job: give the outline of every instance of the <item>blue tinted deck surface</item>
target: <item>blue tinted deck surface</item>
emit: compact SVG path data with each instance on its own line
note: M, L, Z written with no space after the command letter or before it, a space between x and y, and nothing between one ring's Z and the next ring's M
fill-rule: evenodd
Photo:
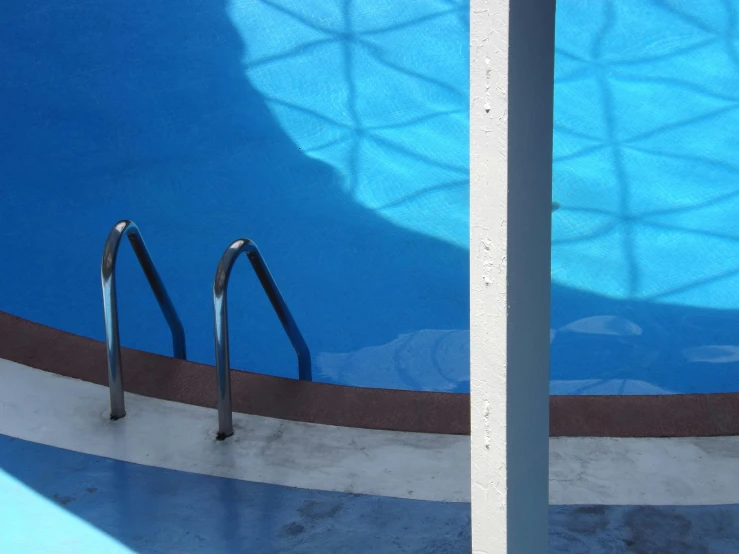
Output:
M0 544L3 554L27 554L24 544L44 544L43 534L53 538L82 537L70 550L53 550L67 554L98 554L102 552L151 554L168 553L252 553L267 554L285 552L313 554L328 552L459 553L470 551L470 505L463 503L431 502L301 489L208 476L139 465L55 448L0 435L0 515ZM19 514L19 505L36 507L35 517L14 521ZM117 543L129 549L114 550ZM28 533L39 535L28 541ZM48 500L35 499L36 493Z
M148 3L132 7L109 0L60 6L50 0L8 6L0 23L3 81L0 86L2 200L0 204L0 310L99 340L103 335L98 270L104 237L117 219L130 218L139 224L185 324L190 358L213 364L211 286L218 258L231 240L246 236L258 242L312 350L315 379L351 385L461 392L469 391L468 262L468 5L462 0L331 0L234 2L194 0ZM552 393L561 394L712 392L739 390L739 244L734 215L739 207L738 127L739 55L736 7L728 0L705 6L634 0L600 2L596 8L574 0L558 1L554 147L554 198L562 207L553 214ZM235 268L230 296L233 367L286 376L296 375L294 353L244 261ZM123 344L167 354L168 332L131 253L124 247L118 268Z
M470 553L470 504L431 502L298 489L208 476L138 465L46 446L0 435L0 544L3 554L25 554L36 551L75 554L239 553L293 553L314 554L329 552L443 554ZM614 554L648 552L731 554L739 548L739 505L671 506L549 506L550 553L555 554Z

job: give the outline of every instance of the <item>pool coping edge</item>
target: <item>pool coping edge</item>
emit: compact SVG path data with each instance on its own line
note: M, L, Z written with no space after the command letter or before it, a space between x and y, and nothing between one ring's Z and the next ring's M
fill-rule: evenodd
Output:
M233 411L288 420L370 429L460 435L469 434L470 407L468 394L368 388L302 381L237 370L231 370ZM550 397L550 437L683 437L739 435L739 393L712 393L707 394L651 395L567 395ZM102 385L107 385L106 351L104 343L43 325L0 311L0 357L45 371ZM180 360L124 347L122 355L126 391L144 396L212 408L216 405L215 366Z

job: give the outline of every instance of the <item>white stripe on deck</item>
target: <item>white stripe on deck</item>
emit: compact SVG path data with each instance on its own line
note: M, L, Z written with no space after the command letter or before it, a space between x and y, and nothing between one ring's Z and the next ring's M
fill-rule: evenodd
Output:
M711 505L739 503L739 437L668 438L550 438L550 504L662 505Z
M438 501L469 502L469 439L459 436L369 430L296 422L234 413L235 435L223 441L216 441L217 414L216 410L130 394L126 394L127 417L117 421L108 419L108 387L60 376L0 359L0 433L26 440L75 451L151 466L202 474L302 488Z
M108 387L68 378L0 359L0 434L70 450L155 467L300 488L448 502L469 502L470 490L469 437L357 429L234 414L236 435L224 441L216 441L216 410L127 394L127 417L114 423L108 419ZM660 439L557 438L550 440L550 504L663 505L710 505L739 503L739 437Z

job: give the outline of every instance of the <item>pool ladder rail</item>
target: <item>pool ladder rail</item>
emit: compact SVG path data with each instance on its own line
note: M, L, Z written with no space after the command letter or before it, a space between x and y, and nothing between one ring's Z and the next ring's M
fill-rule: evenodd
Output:
M229 245L222 256L217 268L213 286L213 298L215 329L216 370L218 381L218 396L217 400L219 423L218 438L223 439L233 434L230 380L230 359L227 304L227 290L232 268L241 253L245 253L255 273L286 333L297 355L298 361L298 375L300 380L312 381L311 357L308 347L273 278L256 244L251 239L238 239Z
M101 275L108 367L108 378L110 394L110 418L116 420L126 416L118 319L115 271L119 247L124 237L128 238L136 256L171 331L174 357L186 361L186 345L184 329L160 276L157 271L138 227L132 220L119 221L111 230L105 244L101 266Z
M290 341L298 357L298 376L300 380L312 381L311 356L307 345L256 244L249 239L239 239L230 244L219 261L213 286L214 325L217 385L218 431L217 438L222 440L233 434L228 326L227 290L232 268L241 253L245 253ZM123 237L127 237L142 268L172 333L173 351L174 358L186 360L186 349L184 329L160 276L157 271L138 227L131 220L124 220L117 223L110 232L105 244L101 267L101 277L104 309L110 397L110 418L116 420L126 416L118 320L115 269L119 247Z

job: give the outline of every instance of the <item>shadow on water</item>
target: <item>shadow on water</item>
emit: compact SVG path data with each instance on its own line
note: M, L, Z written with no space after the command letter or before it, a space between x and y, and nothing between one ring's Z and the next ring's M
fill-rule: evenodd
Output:
M605 1L587 10L580 2L559 2L557 15L554 147L554 197L562 206L553 216L552 280L552 392L575 394L693 393L739 391L739 234L735 223L739 205L739 166L735 162L739 121L739 11L732 0L721 0L702 10L695 5L657 0Z
M133 5L108 0L59 4L45 0L7 6L0 21L2 80L0 86L3 198L0 208L0 235L5 269L0 274L0 309L55 327L99 339L103 338L98 269L103 241L113 223L126 217L138 222L186 326L190 359L212 363L212 309L210 290L218 259L229 242L245 235L258 242L316 358L420 339L422 350L437 346L449 332L462 331L461 362L453 362L451 373L432 382L405 368L394 346L384 369L354 378L339 368L317 377L351 384L467 391L466 333L468 314L468 262L466 249L398 226L353 200L345 185L353 177L305 154L279 125L262 96L246 78L243 63L247 47L227 15L224 1L167 1ZM233 366L288 376L296 374L294 353L244 261L233 272L230 300ZM127 245L118 265L122 339L126 345L167 354L168 332Z
M189 0L128 6L108 0L61 5L45 0L7 6L0 21L0 108L2 112L0 234L5 271L0 272L0 310L101 340L103 336L98 267L104 237L115 220L131 217L141 227L186 327L191 359L213 363L210 287L218 258L230 241L248 235L260 246L313 352L316 379L353 385L466 392L468 388L468 253L463 239L449 231L466 229L466 166L439 136L456 136L467 108L463 74L446 75L437 60L455 60L459 44L441 37L452 20L459 34L468 32L467 3L439 0L422 15L356 7L362 2L343 0L300 9L270 0L247 4ZM727 158L736 116L736 70L739 56L733 30L738 18L728 1L696 14L689 6L624 1L585 11L565 1L558 8L554 191L561 208L553 214L552 375L554 393L716 392L736 389L739 346L738 286L739 239L735 231L737 167ZM296 375L295 356L246 263L234 269L230 299L233 366L287 376ZM119 266L122 338L125 345L167 354L168 332L129 249L123 248ZM424 36L422 52L409 49L407 30Z

